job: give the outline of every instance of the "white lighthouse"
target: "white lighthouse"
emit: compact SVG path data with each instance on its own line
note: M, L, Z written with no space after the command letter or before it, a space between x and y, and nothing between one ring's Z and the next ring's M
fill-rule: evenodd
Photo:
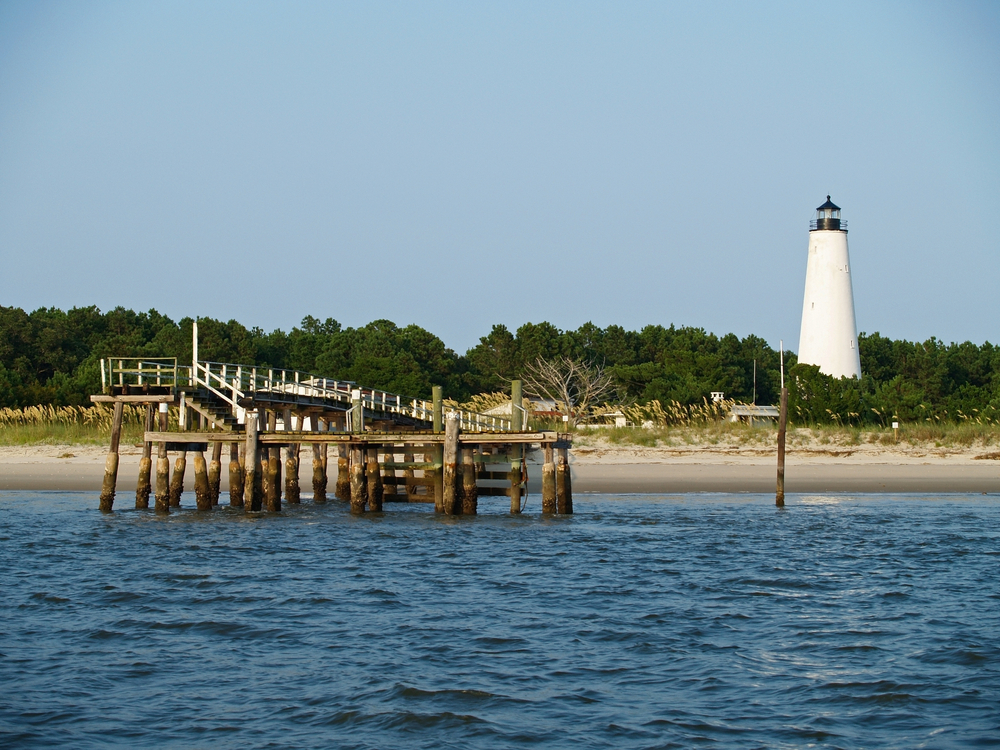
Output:
M832 202L828 194L826 203L817 208L816 218L811 222L809 240L805 290L800 333L798 360L803 363L818 365L821 372L836 377L860 377L861 372L847 238L846 222L840 220L841 209Z

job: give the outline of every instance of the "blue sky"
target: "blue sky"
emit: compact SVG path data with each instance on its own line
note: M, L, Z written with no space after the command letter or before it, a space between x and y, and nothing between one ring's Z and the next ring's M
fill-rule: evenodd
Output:
M810 218L829 192L847 218L859 329L898 338L997 341L1000 316L1000 5L993 3L259 3L7 2L0 4L0 304L24 307L97 305L159 310L173 317L208 316L286 330L308 315L357 326L381 318L424 326L462 352L497 323L552 322L558 326L678 324L797 344Z

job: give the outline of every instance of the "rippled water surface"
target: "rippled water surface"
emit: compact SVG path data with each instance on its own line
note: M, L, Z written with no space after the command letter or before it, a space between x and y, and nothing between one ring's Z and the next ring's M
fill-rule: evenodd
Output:
M274 748L516 748L803 747L888 748L1000 746L1000 501L995 497L795 497L779 512L771 498L748 496L580 496L575 517L508 516L497 499L477 518L437 518L427 506L390 506L382 516L353 518L341 504L288 506L278 517L249 517L222 507L207 515L186 509L164 518L130 509L103 516L89 494L7 493L0 497L0 746Z

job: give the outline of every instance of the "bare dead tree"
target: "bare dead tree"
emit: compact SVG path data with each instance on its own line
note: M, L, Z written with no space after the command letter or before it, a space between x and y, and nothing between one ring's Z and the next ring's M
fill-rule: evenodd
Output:
M528 395L553 401L564 406L569 417L570 424L575 426L580 419L586 416L591 408L603 398L612 394L615 390L613 379L605 371L603 367L562 356L549 360L540 357L533 362L526 365L522 378L525 391Z

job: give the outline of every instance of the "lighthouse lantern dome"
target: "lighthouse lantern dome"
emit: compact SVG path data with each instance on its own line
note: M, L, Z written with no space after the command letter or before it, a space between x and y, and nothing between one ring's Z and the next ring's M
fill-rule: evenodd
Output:
M830 196L828 194L826 202L816 209L816 218L811 222L810 231L824 230L829 231L846 231L847 222L841 220L841 211L840 207L833 203Z

